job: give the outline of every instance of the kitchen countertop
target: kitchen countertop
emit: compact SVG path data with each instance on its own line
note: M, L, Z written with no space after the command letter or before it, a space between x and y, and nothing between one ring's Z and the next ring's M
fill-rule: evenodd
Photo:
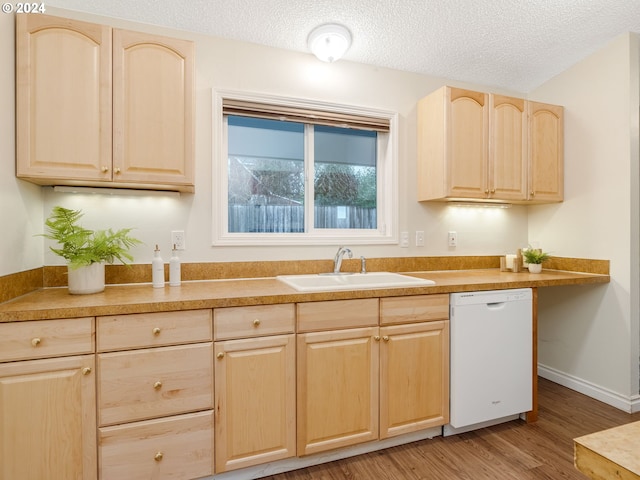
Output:
M605 480L614 478L622 480L640 480L640 422L634 422L574 439L575 453L575 467L593 480Z
M315 292L299 292L273 277L265 278L212 280L183 282L180 287L153 288L150 283L107 286L104 292L87 295L70 295L66 287L44 288L0 304L0 322L140 313L238 306L394 296L445 293L497 289L609 283L610 275L553 270L545 270L540 274L502 272L498 269L459 270L407 272L402 273L435 281L435 285L430 286Z

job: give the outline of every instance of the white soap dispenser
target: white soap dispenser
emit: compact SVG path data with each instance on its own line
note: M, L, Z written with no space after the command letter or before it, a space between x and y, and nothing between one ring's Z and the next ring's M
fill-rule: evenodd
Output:
M160 255L160 249L156 243L156 247L154 251L154 256L152 260L152 283L154 288L164 288L164 264L162 259Z
M177 254L176 245L173 245L172 254L169 264L169 286L180 286L181 282L181 268L180 259Z

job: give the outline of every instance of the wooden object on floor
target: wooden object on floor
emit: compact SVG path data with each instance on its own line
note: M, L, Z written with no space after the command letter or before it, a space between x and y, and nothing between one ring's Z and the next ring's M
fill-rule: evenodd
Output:
M640 421L628 424L580 437L574 440L574 462L577 469L584 473L590 478L596 480L618 479L625 480L640 480Z

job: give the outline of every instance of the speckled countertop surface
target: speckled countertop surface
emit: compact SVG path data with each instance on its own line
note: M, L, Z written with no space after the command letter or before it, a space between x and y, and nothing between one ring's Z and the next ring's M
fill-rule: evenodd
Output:
M640 479L640 422L635 422L598 432L574 439L575 445L575 464L577 468L591 478L596 479L606 478L631 479Z
M545 270L540 274L502 272L498 269L461 270L406 272L402 273L433 280L437 284L430 286L302 293L273 278L212 280L184 282L178 287L153 288L150 283L107 286L104 292L87 295L70 295L66 287L44 288L0 304L0 322L155 312L209 308L329 300L427 294L499 289L606 283L610 281L609 275L550 270Z

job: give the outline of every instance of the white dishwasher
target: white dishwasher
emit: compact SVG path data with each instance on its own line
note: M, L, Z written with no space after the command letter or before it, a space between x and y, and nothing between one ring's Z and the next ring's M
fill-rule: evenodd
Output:
M518 289L457 293L450 295L450 423L442 428L445 436L464 432L518 418L520 414L532 410L532 289Z

